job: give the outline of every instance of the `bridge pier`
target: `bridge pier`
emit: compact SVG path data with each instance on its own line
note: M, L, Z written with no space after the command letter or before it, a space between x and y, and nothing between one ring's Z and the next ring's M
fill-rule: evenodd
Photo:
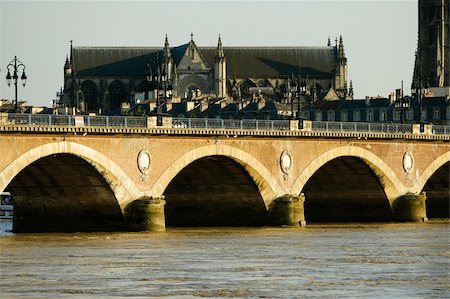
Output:
M306 222L304 212L304 205L305 197L303 193L298 196L289 195L285 195L278 198L272 202L269 208L269 216L271 221L273 225L280 226L305 226Z
M415 194L409 193L404 195L398 198L393 202L392 207L392 211L395 219L399 221L418 222L426 222L428 219L426 215L426 194L427 193L423 192L419 194Z
M125 209L125 217L129 229L135 231L146 231L161 232L165 231L165 216L164 209L165 203L164 197L157 198L147 197L143 197L129 204Z

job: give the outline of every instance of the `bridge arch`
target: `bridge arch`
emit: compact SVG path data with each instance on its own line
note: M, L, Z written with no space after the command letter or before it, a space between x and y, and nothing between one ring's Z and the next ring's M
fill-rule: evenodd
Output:
M426 192L426 212L428 218L449 218L449 205L450 189L449 185L450 171L450 152L446 152L433 161L422 173L415 184L416 188L415 193Z
M436 159L423 171L418 180L417 184L415 184L417 187L416 193L420 192L428 181L433 175L436 171L447 163L450 162L450 151L445 153Z
M191 150L180 157L167 168L158 179L152 188L152 194L155 196L161 196L170 183L182 170L195 161L205 157L216 156L221 156L229 158L235 161L243 167L251 177L258 188L258 189L266 207L277 197L283 195L281 189L278 185L276 180L265 166L253 156L246 152L237 148L231 146L220 144L215 144L201 147Z
M330 150L324 153L312 161L301 173L295 182L292 187L293 193L297 194L301 193L303 189L311 177L323 166L329 162L340 157L353 157L361 159L365 163L366 163L378 178L383 188L387 198L391 204L398 197L406 193L405 188L393 170L379 157L368 150L357 146L342 146Z
M141 196L134 184L126 174L117 164L101 153L89 147L73 142L62 141L58 142L48 143L34 148L24 153L7 166L0 174L0 190L4 190L10 183L21 171L34 162L47 156L62 154L69 154L74 155L89 163L96 169L109 185L117 200L120 207L123 211L127 204L133 200Z

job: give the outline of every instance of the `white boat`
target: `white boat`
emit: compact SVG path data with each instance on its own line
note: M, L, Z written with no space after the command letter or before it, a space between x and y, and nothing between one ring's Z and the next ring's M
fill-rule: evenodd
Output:
M12 196L9 192L2 192L0 196L0 220L13 220L14 206L14 202Z

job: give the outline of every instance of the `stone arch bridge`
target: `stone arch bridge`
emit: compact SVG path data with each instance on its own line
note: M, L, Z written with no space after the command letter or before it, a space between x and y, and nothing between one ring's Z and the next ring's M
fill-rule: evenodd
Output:
M389 221L393 220L424 221L429 217L448 217L449 191L450 135L444 135L427 138L412 134L366 133L329 133L305 131L260 131L221 129L156 128L111 128L52 126L24 126L0 124L0 190L12 192L15 202L14 231L124 230L129 229L164 230L166 226L231 226L302 225L307 222L324 221Z

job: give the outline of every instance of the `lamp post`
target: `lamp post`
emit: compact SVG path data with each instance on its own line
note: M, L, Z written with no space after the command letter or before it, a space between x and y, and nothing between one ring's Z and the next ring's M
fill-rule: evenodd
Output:
M410 103L409 99L405 99L404 97L403 90L403 80L402 82L402 86L401 90L397 90L397 98L394 105L397 109L400 109L400 121L403 125L405 122L405 110L410 107Z
M23 87L25 87L26 83L27 77L25 74L25 70L26 68L24 64L20 61L18 60L16 56L14 58L7 66L8 74L7 72L6 78L8 87L10 86L12 81L14 81L15 89L15 106L14 110L17 111L18 107L18 96L17 98L18 91L17 86L18 78L18 72L21 67L22 69L22 74L20 78L21 78ZM11 77L10 70L11 68L13 72L13 74Z
M156 71L157 72L153 73L152 68L149 63L148 65L147 81L157 88L153 89L156 90L156 108L154 112L157 116L157 125L160 126L162 125L162 117L163 113L167 113L167 95L169 92L169 98L171 95L171 90L172 88L168 76L163 68L161 73L159 65L156 67ZM163 92L162 96L159 92ZM158 59L156 63L158 65Z
M300 76L296 77L292 77L292 88L291 109L291 113L292 119L295 119L300 120L301 113L302 107L302 100L306 94L306 88L307 86L306 81L301 79ZM295 118L294 116L294 99L298 100L297 101L297 114Z
M298 85L297 83L298 89L298 93L297 112L297 119L300 120L301 116L301 112L303 109L303 107L302 106L305 99L307 87L307 82L299 77L298 78Z

